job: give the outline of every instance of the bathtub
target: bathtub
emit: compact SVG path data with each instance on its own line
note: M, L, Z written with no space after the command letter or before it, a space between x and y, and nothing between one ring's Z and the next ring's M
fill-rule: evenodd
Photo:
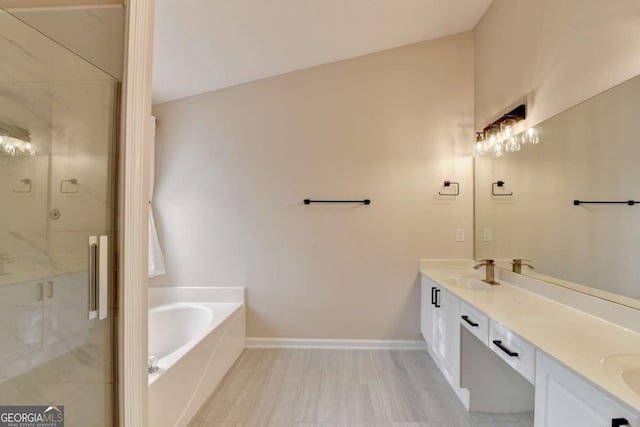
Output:
M156 427L182 427L188 424L244 349L245 343L244 288L186 288L150 288L149 333L148 354L158 359L158 371L149 375L149 425Z

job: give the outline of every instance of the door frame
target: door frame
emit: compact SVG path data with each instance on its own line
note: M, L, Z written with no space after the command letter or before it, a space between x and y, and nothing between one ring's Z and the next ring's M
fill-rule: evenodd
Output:
M148 187L151 108L154 16L154 0L126 0L125 69L123 83L119 184L118 275L118 356L116 385L118 392L118 415L119 425L125 427L146 427L148 423L147 335L148 329Z

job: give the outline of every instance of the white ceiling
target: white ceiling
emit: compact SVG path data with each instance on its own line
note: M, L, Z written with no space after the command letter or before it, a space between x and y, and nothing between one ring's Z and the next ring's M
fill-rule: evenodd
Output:
M154 60L154 103L159 103L309 67L457 33L472 30L493 0L157 0Z

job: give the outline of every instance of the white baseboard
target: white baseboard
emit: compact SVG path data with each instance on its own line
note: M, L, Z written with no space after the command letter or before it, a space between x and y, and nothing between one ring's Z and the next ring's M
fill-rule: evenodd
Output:
M355 349L381 350L385 349L402 350L426 350L426 343L421 340L371 340L349 339L309 339L287 338L268 338L248 337L246 340L246 348L287 348L310 349L340 349L344 350Z

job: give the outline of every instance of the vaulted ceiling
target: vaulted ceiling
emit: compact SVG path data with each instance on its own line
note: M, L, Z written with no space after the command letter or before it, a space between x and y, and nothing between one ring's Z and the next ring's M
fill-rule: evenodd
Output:
M154 103L160 103L301 69L466 31L473 29L493 0L179 0L156 0L156 23L154 57Z

